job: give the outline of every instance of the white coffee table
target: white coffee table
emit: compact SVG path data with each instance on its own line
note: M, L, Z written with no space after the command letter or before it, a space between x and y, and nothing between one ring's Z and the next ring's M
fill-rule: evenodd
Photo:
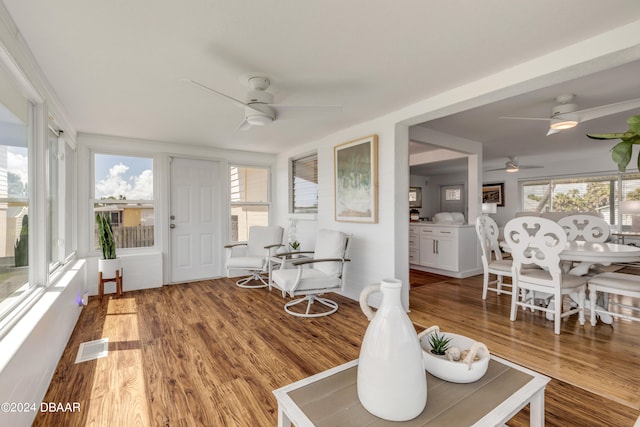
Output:
M487 373L478 381L468 384L456 384L441 380L426 373L428 390L426 409L415 419L395 425L426 426L490 426L503 425L524 407L530 403L530 426L544 426L544 390L550 378L492 355ZM278 426L285 427L294 423L296 427L331 425L351 425L388 426L389 422L372 415L361 405L357 396L356 376L358 359L272 391L278 402Z

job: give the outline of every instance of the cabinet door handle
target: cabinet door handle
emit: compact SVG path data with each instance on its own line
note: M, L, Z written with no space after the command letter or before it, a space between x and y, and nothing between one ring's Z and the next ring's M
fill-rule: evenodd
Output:
M444 234L451 234L451 232L449 231L442 231L439 233Z
M436 240L436 254L440 253L439 252L439 241Z

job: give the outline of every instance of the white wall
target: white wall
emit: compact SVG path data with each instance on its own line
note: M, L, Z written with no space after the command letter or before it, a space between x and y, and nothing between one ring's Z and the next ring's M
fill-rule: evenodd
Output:
M17 403L34 402L39 406L44 397L61 356L71 335L82 308L78 303L83 295L86 276L86 266L84 260L79 260L67 269L57 282L47 289L30 310L0 342L0 402L13 402ZM0 426L29 426L35 417L35 412L10 412L0 411ZM27 335L24 331L30 331Z
M353 235L350 247L350 261L345 268L345 295L356 300L362 289L370 285L379 283L381 279L398 277L394 257L394 253L397 243L394 233L395 225L394 209L396 188L394 177L396 173L392 160L397 156L394 141L393 122L382 120L368 122L278 155L275 168L277 190L279 197L275 205L276 223L287 227L290 216L288 212L288 159L316 149L318 154L318 174L319 212L316 218L304 219L304 215L297 215L297 236L303 247L313 250L316 231L324 228L342 231ZM378 134L378 224L369 224L342 222L336 222L334 215L334 146L349 141L367 136L372 134ZM408 173L406 177L403 217L408 224ZM408 255L406 272L399 278L406 283L408 279ZM405 165L408 169L408 157L405 157Z

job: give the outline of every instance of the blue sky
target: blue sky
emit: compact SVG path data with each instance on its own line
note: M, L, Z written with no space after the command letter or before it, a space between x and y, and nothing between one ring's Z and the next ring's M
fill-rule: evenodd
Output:
M112 196L117 198L122 195L128 200L153 200L153 160L149 158L125 156L100 154L95 154L95 197L98 199Z

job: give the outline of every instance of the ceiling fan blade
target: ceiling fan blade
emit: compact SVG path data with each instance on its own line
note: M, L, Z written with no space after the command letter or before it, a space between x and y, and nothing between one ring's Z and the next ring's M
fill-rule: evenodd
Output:
M276 110L278 120L296 119L303 118L311 118L323 115L342 112L342 106L335 106L331 105L321 106L285 105L278 104L270 104L268 105Z
M246 117L240 124L238 127L238 130L243 131L249 130L252 126L248 121Z
M189 79L183 79L183 81L190 83L200 88L217 95L225 98L237 104L238 106L245 107L247 106L247 104L230 96L209 87L197 81Z
M502 167L503 168L491 169L484 170L485 172L498 171L505 171L506 168Z
M519 169L530 169L543 168L543 166L539 166L523 165L519 165Z
M525 120L534 120L545 121L549 121L552 119L550 118L543 118L523 117L515 117L505 116L501 116L500 119L506 119Z
M580 121L586 121L606 116L615 114L633 109L637 109L640 108L640 98L629 100L596 107L574 112L580 117Z

